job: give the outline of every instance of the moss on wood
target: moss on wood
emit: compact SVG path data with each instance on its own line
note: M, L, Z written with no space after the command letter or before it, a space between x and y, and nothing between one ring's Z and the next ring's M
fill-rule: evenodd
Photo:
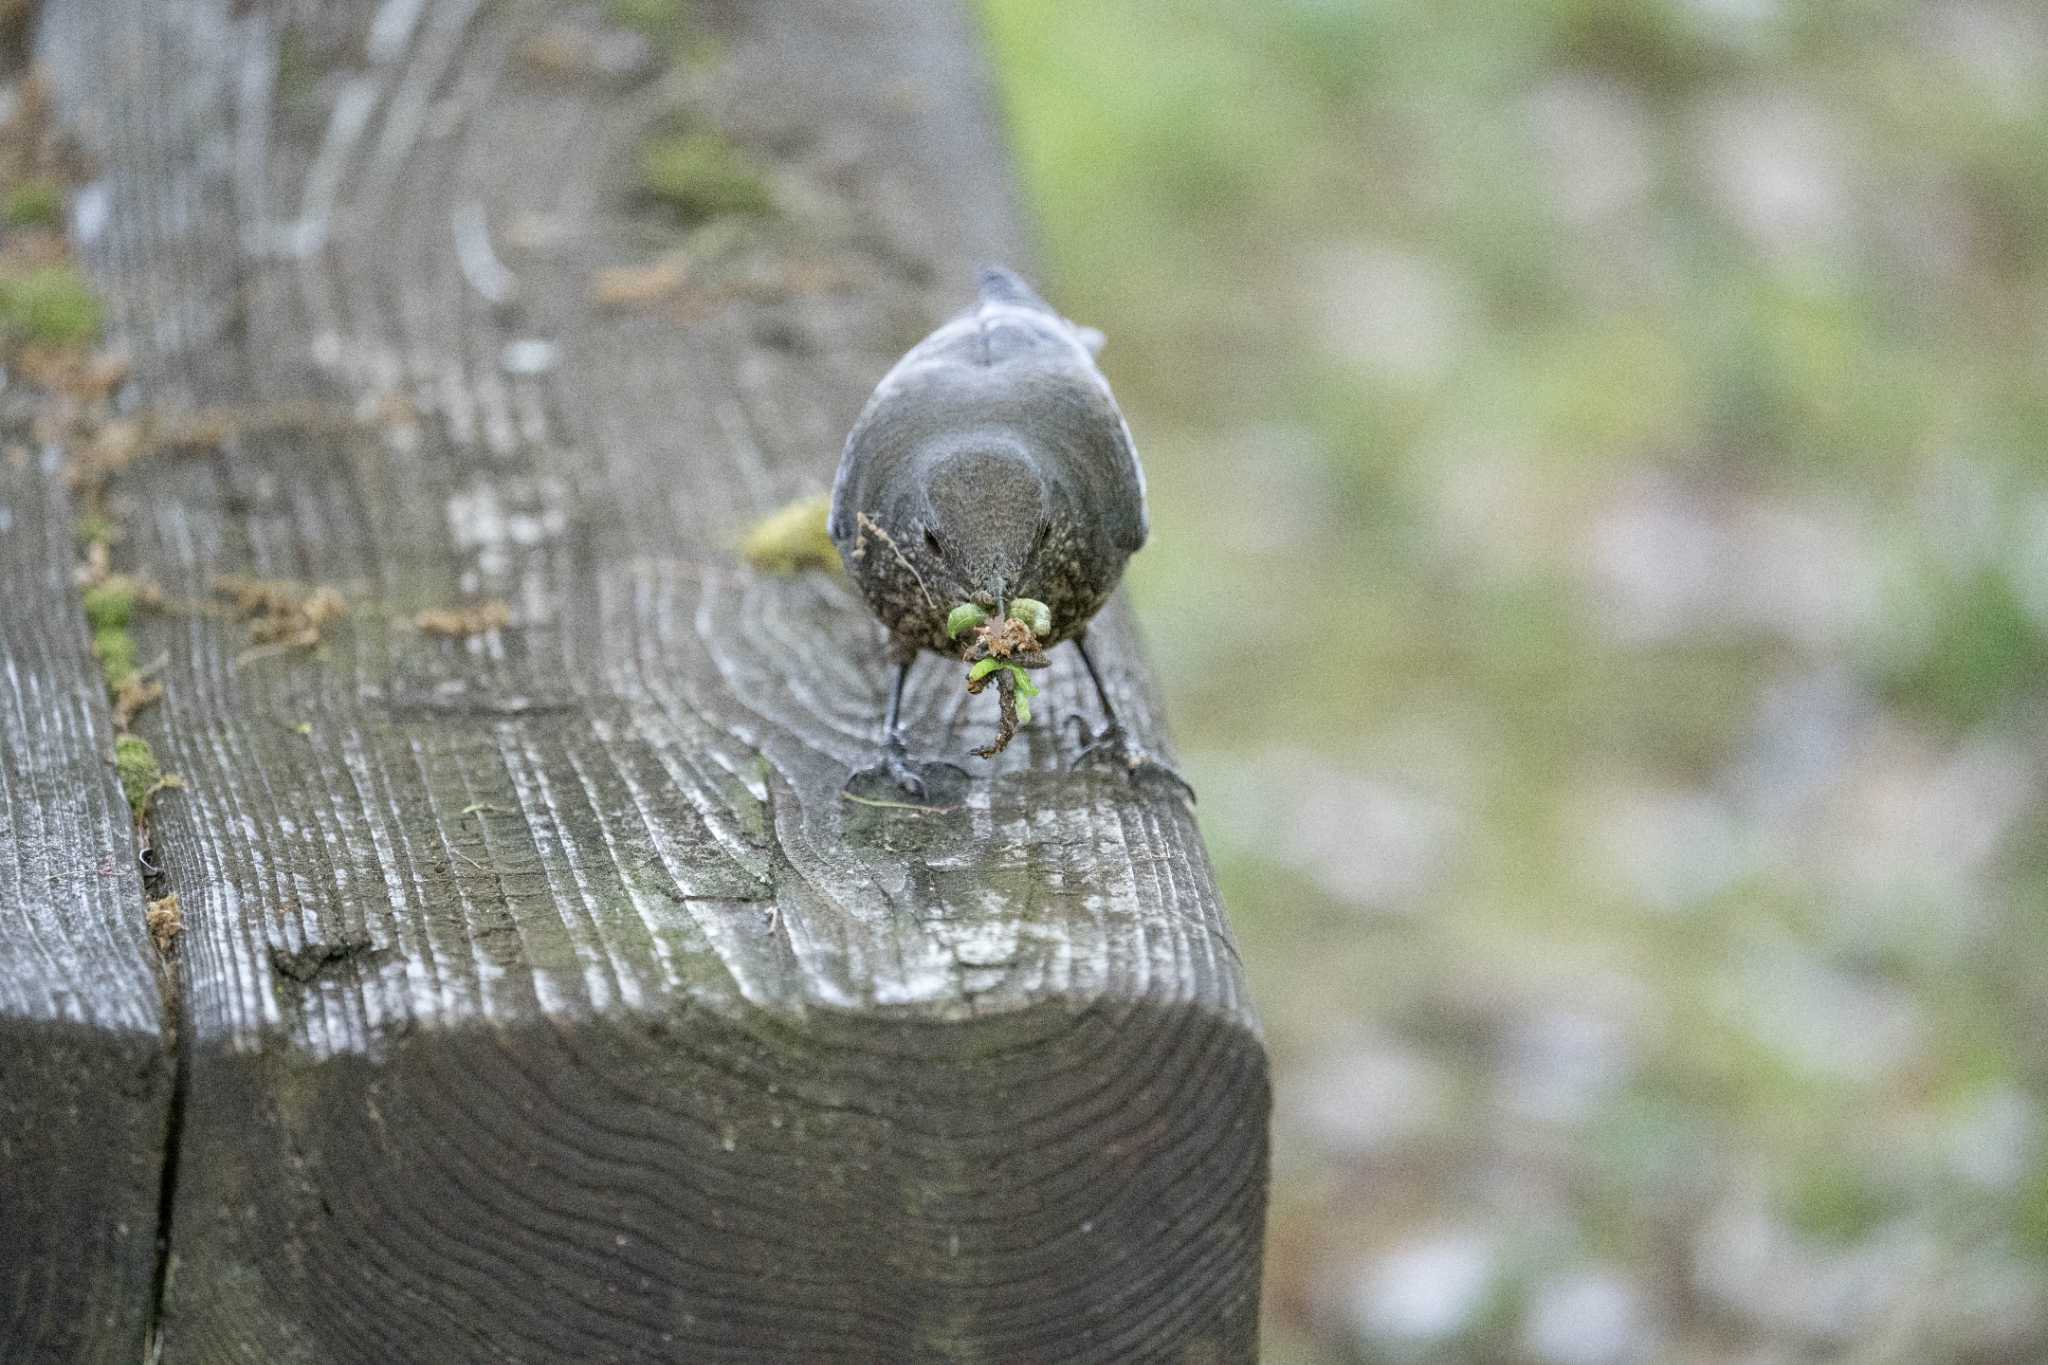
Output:
M150 744L139 736L124 734L117 738L115 748L115 766L125 796L138 823L146 821L155 797L162 791L182 787L181 778L163 771Z
M779 574L791 574L813 568L833 573L843 572L842 561L828 531L830 496L821 494L792 501L751 526L739 546L743 558L756 569Z
M641 146L638 164L642 191L654 202L673 211L686 222L696 223L723 216L767 214L775 207L767 178L753 159L722 134L702 129L684 132L668 132L651 137Z
M43 266L14 277L0 276L0 328L12 342L54 347L86 345L98 337L102 324L101 306L81 274L71 265Z

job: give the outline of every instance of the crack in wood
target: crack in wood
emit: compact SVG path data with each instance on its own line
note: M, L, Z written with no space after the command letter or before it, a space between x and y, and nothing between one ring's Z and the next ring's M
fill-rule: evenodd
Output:
M383 953L372 940L364 936L343 938L333 941L307 943L295 949L273 946L268 954L272 968L281 975L301 985L316 981L331 968L350 963L373 964Z

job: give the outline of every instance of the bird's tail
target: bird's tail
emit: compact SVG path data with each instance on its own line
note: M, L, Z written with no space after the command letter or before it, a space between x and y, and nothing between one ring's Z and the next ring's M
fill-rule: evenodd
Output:
M1095 328L1082 326L1065 319L1042 298L1015 272L1001 266L987 266L980 271L980 305L999 304L1027 307L1043 314L1072 333L1091 355L1100 355L1104 345L1104 334Z
M1006 303L1026 306L1048 313L1055 311L1018 274L1004 267L991 265L983 268L979 276L979 298L984 303Z

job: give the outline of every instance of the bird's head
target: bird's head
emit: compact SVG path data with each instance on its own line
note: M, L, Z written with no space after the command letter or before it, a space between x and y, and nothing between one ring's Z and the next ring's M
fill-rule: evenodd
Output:
M984 433L936 452L919 467L920 501L913 553L934 590L950 601L974 601L1000 617L1008 600L1018 592L1033 555L1044 542L1051 523L1052 495L1041 469L1022 444L998 433Z

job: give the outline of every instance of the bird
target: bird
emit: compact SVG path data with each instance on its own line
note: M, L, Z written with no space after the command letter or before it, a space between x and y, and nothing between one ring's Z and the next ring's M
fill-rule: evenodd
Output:
M1037 638L1043 649L1071 640L1093 684L1105 719L1081 760L1117 759L1133 776L1155 771L1185 783L1135 745L1124 731L1087 641L1088 627L1149 535L1145 480L1131 430L1096 360L1103 334L1067 320L1013 271L993 266L980 271L977 300L916 344L882 377L848 434L834 481L827 530L867 607L885 628L895 672L884 717L881 760L873 770L914 801L923 801L933 766L913 763L902 728L901 704L912 667L923 651L961 657L948 623L956 608L971 603L999 622L1020 599L1045 604L1051 620Z

